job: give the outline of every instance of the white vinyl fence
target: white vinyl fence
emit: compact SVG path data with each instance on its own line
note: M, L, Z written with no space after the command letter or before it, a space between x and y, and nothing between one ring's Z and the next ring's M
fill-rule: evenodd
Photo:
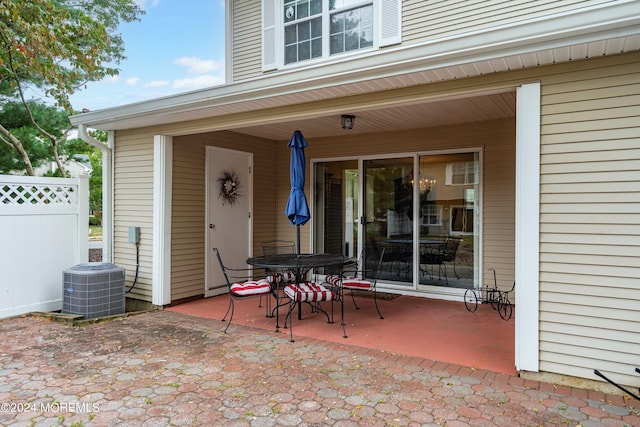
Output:
M50 178L0 175L0 318L36 311L54 311L62 309L63 283L63 270L88 260L88 233L89 193L87 176L76 178Z

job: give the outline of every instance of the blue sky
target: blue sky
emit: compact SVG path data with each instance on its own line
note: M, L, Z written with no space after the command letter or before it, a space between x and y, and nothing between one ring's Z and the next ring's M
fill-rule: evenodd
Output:
M72 106L77 111L87 108L91 110L97 110L217 85L224 83L224 0L135 0L146 12L139 21L123 25L120 30L125 42L125 55L127 59L119 63L120 75L114 78L107 78L99 82L88 83L86 88L71 97Z

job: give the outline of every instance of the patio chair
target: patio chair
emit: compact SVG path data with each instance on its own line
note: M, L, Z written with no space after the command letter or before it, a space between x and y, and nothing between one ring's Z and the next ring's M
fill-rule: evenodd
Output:
M261 242L261 246L263 255L266 256L278 254L296 254L296 246L295 242L286 240L270 240ZM279 301L282 297L279 292L283 284L291 283L294 278L294 274L288 271L265 270L267 279L271 284L277 297L276 300L276 306L272 311L271 315L273 316L273 311L278 309L278 305ZM258 307L261 307L262 302L262 298L260 298Z
M263 241L261 244L263 255L268 255L290 253L296 253L296 247L295 242L291 241L281 240L271 240L269 241Z
M218 248L213 248L227 283L230 300L229 305L225 314L222 319L223 322L229 314L228 322L224 330L225 334L230 325L234 314L235 301L237 301L265 296L276 296L269 281L266 278L254 279L252 268L231 268L226 266L223 262ZM269 315L267 306L267 317Z
M348 290L351 296L352 301L357 310L359 309L354 296L354 291L370 291L373 293L374 303L380 319L384 319L379 309L377 298L377 290L376 288L377 280L380 274L385 256L386 248L382 248L380 252L379 258L371 269L366 269L366 262L367 260L365 251L363 250L360 257L361 267L356 263L353 269L347 268L342 274L336 275L328 275L325 279L329 284L340 290L340 294L344 297L344 291Z
M295 281L285 286L284 293L289 299L289 308L284 323L285 329L287 320L289 320L290 342L294 342L292 329L293 321L293 312L296 307L303 303L308 303L312 308L312 312L321 312L326 315L328 323L333 323L333 302L338 301L342 302L341 294L335 290L330 289L314 281L307 280L300 261L306 256L314 256L312 255L298 255L298 263ZM321 302L332 302L331 317L322 307ZM344 318L342 315L342 322L343 336L346 337Z

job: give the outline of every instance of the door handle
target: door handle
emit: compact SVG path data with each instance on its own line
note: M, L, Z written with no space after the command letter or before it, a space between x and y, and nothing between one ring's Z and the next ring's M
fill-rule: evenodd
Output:
M216 228L215 227L215 224L209 224L209 228L212 229Z

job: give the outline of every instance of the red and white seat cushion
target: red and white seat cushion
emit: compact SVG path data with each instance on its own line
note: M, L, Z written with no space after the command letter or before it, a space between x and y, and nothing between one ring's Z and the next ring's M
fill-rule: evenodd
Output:
M278 285L283 282L290 282L294 280L295 276L293 273L287 272L283 272L285 273L278 273L270 275L266 277L266 280L273 285Z
M335 286L341 286L346 289L367 290L372 289L373 283L367 280L361 279L354 277L345 277L338 275L329 275L324 279L329 283Z
M305 283L291 284L286 286L284 290L285 294L293 301L300 302L314 302L331 301L335 299L335 295L332 291L321 285L314 282L303 282Z
M231 292L235 295L242 297L265 294L271 293L271 285L267 279L261 279L254 281L249 281L237 283L233 283L231 286Z

